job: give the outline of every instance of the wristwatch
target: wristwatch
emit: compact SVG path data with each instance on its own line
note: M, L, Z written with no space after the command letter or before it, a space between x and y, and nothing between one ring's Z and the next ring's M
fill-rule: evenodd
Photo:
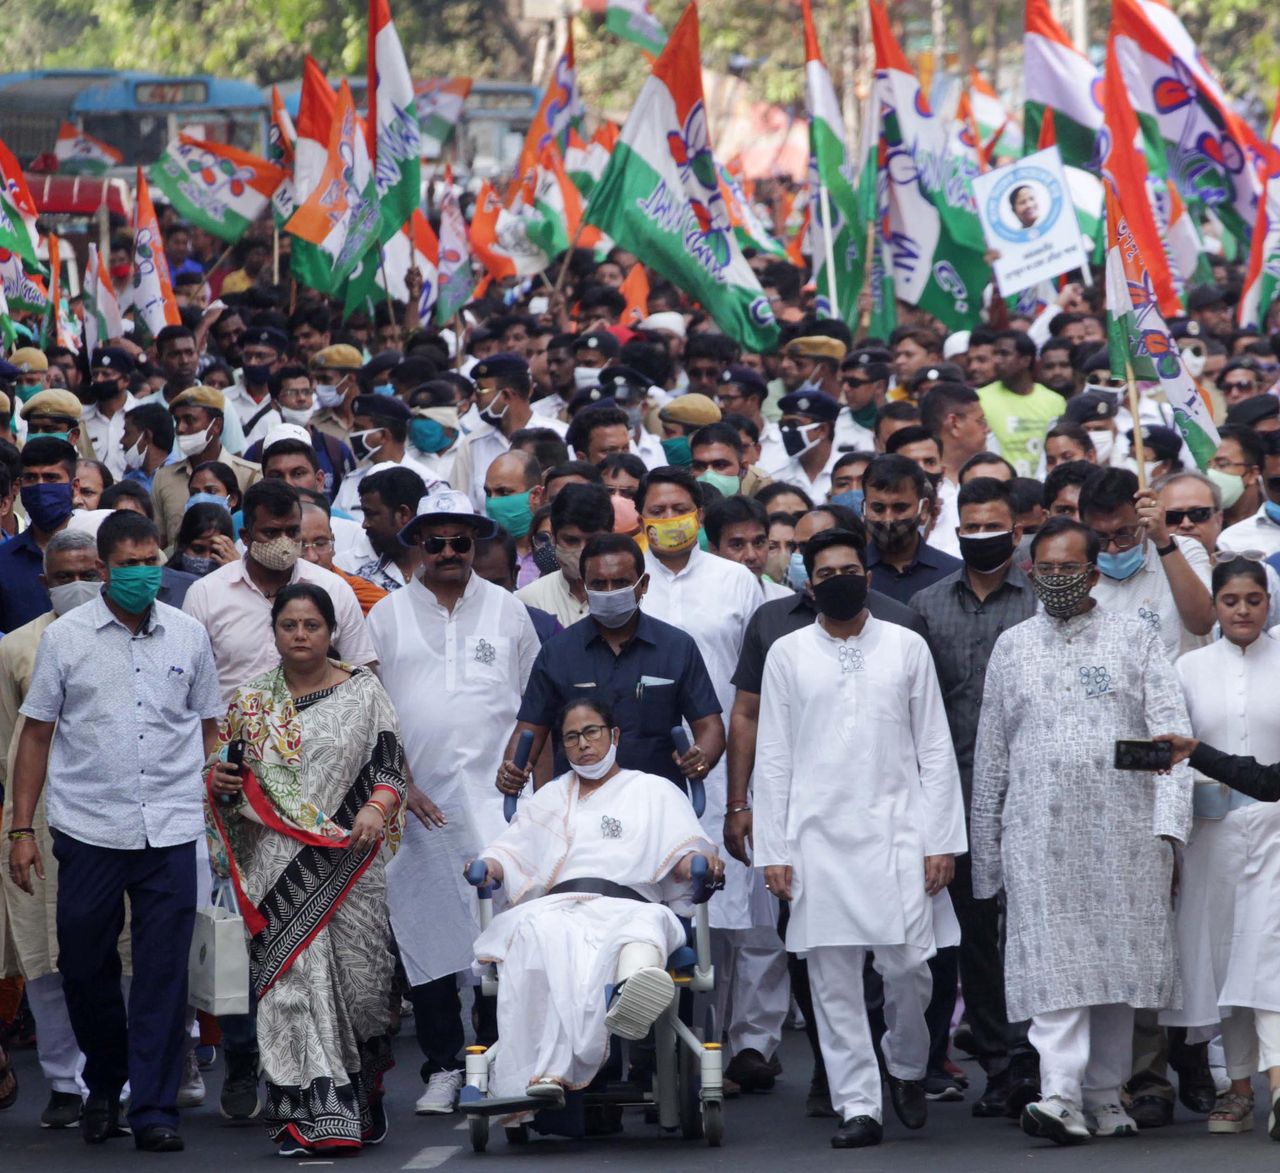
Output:
M1162 558L1174 552L1178 547L1175 539L1171 537L1166 546L1160 547L1156 547L1156 553Z

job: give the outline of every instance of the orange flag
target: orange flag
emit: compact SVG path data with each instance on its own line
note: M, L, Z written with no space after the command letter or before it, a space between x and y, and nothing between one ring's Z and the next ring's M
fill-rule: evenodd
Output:
M650 284L645 267L637 261L627 274L619 290L626 299L626 305L620 320L620 324L634 329L638 322L648 315L647 307L650 290Z
M173 292L168 265L159 228L143 168L137 169L137 202L135 222L134 258L132 286L134 307L146 334L152 339L167 325L181 324L181 317Z

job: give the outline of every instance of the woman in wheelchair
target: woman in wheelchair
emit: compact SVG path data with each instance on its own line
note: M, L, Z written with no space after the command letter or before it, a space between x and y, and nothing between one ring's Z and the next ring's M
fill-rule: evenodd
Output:
M571 769L523 800L511 825L482 854L487 883L504 885L512 906L497 916L476 941L477 966L498 965L498 1044L488 1086L491 1098L532 1097L561 1103L565 1090L586 1087L604 1063L612 1033L631 1040L643 1038L672 1000L675 986L664 965L669 954L685 943L685 931L676 914L692 913L691 863L698 853L708 857L711 884L722 885L724 867L681 791L664 778L616 766L619 731L608 705L596 697L569 701L555 724Z

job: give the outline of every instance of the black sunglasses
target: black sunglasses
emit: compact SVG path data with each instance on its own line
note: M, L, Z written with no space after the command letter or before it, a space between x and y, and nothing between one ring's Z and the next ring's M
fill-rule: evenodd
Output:
M1245 381L1226 381L1221 384L1221 388L1224 392L1229 391L1251 391L1255 389L1255 383L1251 380Z
M1202 524L1208 521L1215 512L1212 507L1194 507L1189 509L1167 509L1165 513L1165 521L1167 526L1178 526L1187 518L1194 524Z
M473 537L466 535L452 537L426 536L421 541L421 547L427 554L437 555L443 552L448 545L455 553L465 554L472 550L473 542Z

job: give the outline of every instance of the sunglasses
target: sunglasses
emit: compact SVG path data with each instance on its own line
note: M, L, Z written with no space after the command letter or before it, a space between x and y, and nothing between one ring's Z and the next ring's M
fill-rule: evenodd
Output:
M1221 389L1225 392L1235 391L1244 392L1249 392L1255 389L1254 381L1248 380L1246 381L1226 381L1221 384Z
M472 536L462 535L453 537L427 536L421 540L421 547L428 555L439 555L448 547L458 554L465 554L472 550L473 544Z
M1165 521L1167 526L1178 526L1188 519L1195 524L1202 524L1208 521L1215 512L1212 507L1194 507L1189 509L1167 509L1165 513Z
M856 387L866 386L876 382L876 380L866 379L844 375L845 376L841 376L841 381L844 385Z

